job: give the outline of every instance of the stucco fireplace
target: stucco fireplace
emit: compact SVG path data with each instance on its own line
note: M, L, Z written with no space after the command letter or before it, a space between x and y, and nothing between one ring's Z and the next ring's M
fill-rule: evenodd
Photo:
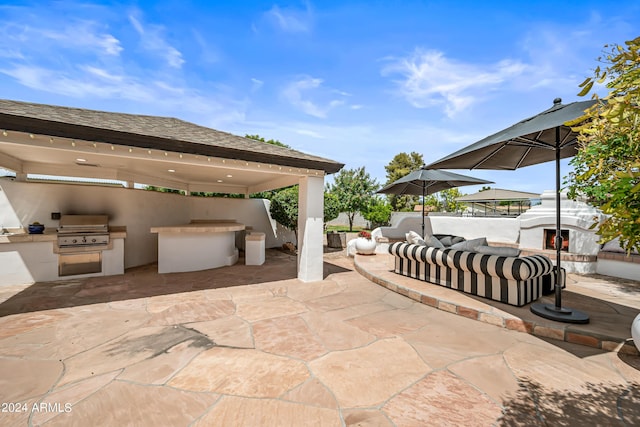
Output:
M562 249L562 265L568 272L587 273L596 273L596 259L600 246L597 242L599 238L591 227L594 222L600 222L603 218L603 213L583 202L569 200L566 193L561 193L561 235L564 240ZM555 261L555 251L554 241L556 230L555 192L550 190L544 192L541 196L541 204L533 207L519 217L520 221L520 239L519 246L524 252L528 249L535 250L549 251L548 256Z

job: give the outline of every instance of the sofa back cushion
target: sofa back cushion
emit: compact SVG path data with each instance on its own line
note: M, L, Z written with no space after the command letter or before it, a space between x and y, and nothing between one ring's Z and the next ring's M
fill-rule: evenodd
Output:
M475 251L477 246L486 246L488 245L486 237L483 237L474 239L467 240L451 245L451 249L467 251Z

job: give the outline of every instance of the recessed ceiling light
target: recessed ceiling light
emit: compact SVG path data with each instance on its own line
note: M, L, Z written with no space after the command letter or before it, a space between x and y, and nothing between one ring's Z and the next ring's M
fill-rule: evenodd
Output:
M220 179L217 180L218 183L222 183L224 181Z
M77 158L76 161L79 162L85 162L88 160L81 158Z
M168 172L174 173L176 171L173 169L169 169Z
M232 175L231 174L227 174L226 177L228 178L232 178Z

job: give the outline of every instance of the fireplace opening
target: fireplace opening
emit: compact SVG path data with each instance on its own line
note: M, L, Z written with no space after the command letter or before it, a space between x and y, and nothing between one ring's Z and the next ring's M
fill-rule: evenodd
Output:
M555 250L555 243L556 229L544 229L544 249L548 249ZM561 250L562 251L569 252L569 230L561 230L561 236L563 240Z

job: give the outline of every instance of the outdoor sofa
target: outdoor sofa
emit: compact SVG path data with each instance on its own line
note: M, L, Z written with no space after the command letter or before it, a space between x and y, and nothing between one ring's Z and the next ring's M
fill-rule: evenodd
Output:
M536 300L542 295L553 291L555 284L554 266L549 258L543 255L519 256L513 254L506 256L496 254L513 248L491 248L486 246L486 239L484 247L479 249L471 244L462 249L445 248L405 242L397 242L390 244L388 251L395 259L394 271L398 274L516 306L522 306ZM561 279L564 285L566 274L561 268ZM481 253L477 250L482 250L487 253Z

